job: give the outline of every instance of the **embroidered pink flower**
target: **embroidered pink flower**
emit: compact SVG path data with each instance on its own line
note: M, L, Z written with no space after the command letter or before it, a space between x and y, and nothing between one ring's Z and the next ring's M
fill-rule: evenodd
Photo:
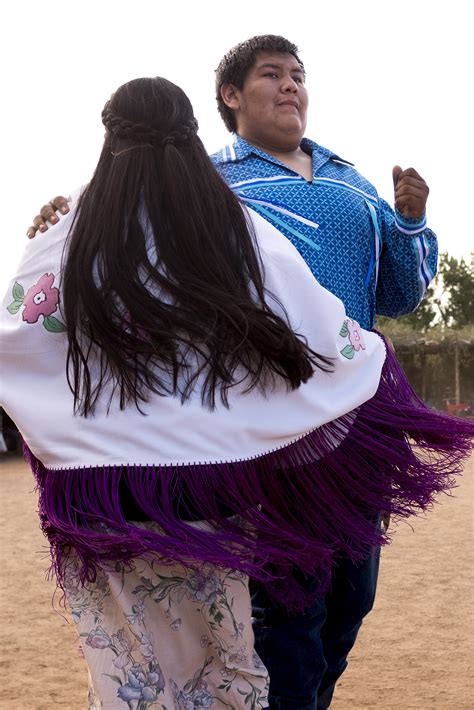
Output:
M38 281L38 282L29 288L23 300L24 309L22 316L24 321L31 324L37 322L40 315L45 316L49 316L57 310L59 301L59 290L53 286L54 278L54 274L44 274Z
M359 351L360 349L365 350L365 343L362 334L361 329L358 323L348 318L347 322L348 334L349 340L351 344L355 351Z

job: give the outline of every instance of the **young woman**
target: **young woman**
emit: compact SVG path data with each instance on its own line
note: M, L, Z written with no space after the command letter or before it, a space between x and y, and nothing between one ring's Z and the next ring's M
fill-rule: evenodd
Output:
M19 428L38 484L40 519L51 546L53 566L78 628L93 684L90 706L109 708L267 707L268 674L253 648L248 576L265 584L270 595L289 608L301 608L311 600L298 580L310 573L320 581L316 594L324 592L339 554L362 558L370 545L386 542L372 522L380 513L407 516L430 505L436 493L448 489L472 443L473 426L467 422L432 412L418 400L379 335L361 330L345 313L341 302L318 284L292 245L264 219L245 210L216 172L199 139L191 104L181 89L162 78L137 79L118 88L101 114L107 133L93 180L71 202L70 215L29 244L0 311L2 387L0 402Z

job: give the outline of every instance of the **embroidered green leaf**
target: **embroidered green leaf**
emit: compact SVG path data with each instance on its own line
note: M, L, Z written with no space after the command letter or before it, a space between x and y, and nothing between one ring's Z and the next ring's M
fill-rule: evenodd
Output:
M158 603L162 601L168 595L169 591L166 587L165 589L160 592L154 596L153 597L153 601L156 603Z
M24 290L21 284L17 282L14 283L12 290L12 294L15 301L20 301L22 302L24 298Z
M8 312L13 315L17 313L20 308L23 304L23 300L15 300L8 306L7 307Z
M214 620L220 625L223 619L224 619L224 615L219 611L214 615Z
M56 333L65 332L66 330L65 325L53 316L45 316L43 322L44 327L50 332Z
M344 321L339 334L342 337L347 337L349 333L347 325L347 321Z
M353 359L355 351L352 345L347 345L340 351L342 355L348 359Z

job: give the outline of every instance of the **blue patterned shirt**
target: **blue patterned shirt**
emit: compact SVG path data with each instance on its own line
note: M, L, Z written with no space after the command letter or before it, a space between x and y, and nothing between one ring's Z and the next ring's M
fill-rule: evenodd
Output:
M328 150L305 138L300 147L312 156L313 180L309 182L275 158L256 148L236 134L234 143L211 156L220 173L245 204L258 212L282 232L297 248L319 282L343 301L348 314L366 328L373 327L376 314L394 317L413 311L417 307L437 269L437 243L435 234L426 227L426 218L419 221L405 219L378 196L374 187L347 162Z

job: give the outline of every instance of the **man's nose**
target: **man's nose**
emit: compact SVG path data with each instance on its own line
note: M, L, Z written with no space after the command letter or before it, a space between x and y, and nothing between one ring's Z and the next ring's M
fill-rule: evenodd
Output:
M296 93L298 90L298 85L296 81L291 77L286 77L283 82L281 87L283 92L288 93Z

